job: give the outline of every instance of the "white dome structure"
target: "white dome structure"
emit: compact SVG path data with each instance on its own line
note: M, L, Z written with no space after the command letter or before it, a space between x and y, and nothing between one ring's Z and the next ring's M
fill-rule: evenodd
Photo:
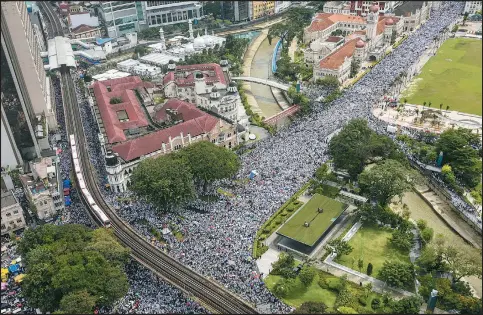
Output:
M198 32L198 36L194 39L194 41L193 45L195 50L201 50L205 48L206 47L204 39L201 37L200 36Z
M195 50L192 43L188 43L184 48L186 53L189 54L193 53L194 51L195 53Z
M205 45L210 48L213 48L214 44L214 40L208 35L207 35L205 40L203 41L205 41Z

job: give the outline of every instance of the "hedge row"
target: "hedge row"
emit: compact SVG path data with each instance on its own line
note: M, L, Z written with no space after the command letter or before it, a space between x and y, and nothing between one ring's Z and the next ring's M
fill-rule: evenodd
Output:
M298 191L273 214L261 227L258 231L255 237L252 253L253 258L257 259L269 248L266 246L261 242L266 238L260 235L264 234L269 236L283 223L295 212L295 210L301 207L303 203L297 200L306 190L310 185L310 183L307 183ZM276 224L272 225L272 222ZM285 212L283 211L288 210Z

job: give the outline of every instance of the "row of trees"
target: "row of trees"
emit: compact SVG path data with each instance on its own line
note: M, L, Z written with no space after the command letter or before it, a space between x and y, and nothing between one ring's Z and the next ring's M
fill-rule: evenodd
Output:
M92 313L95 307L109 306L127 293L128 287L127 277L124 271L124 265L128 260L130 251L118 243L110 230L103 229L89 230L84 226L78 225L44 225L34 229L27 230L18 245L18 250L24 259L26 266L26 275L22 285L23 291L30 305L45 312L53 312L69 314L85 314Z
M240 162L238 156L230 150L216 145L207 141L200 141L176 152L161 156L157 158L144 160L139 165L133 172L132 177L133 182L131 189L139 196L151 202L164 211L190 200L196 196L197 192L206 193L211 184L216 180L233 177L237 172L240 166Z

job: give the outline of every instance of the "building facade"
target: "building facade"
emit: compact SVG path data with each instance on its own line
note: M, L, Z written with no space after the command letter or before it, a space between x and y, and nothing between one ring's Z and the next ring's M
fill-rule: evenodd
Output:
M167 98L177 98L192 103L221 115L234 122L238 122L246 117L238 117L239 107L242 107L241 100L236 88L229 84L228 69L216 64L204 64L180 66L175 66L173 62L171 65L172 71L168 72L163 79L164 93Z
M247 21L252 19L252 7L250 1L220 1L221 11L221 19L230 21L234 22Z
M12 134L8 137L13 137L18 148L24 158L31 159L35 157L40 157L41 148L37 140L37 128L41 128L46 138L46 128L57 130L57 124L54 105L50 93L51 88L50 81L45 72L43 62L40 54L44 45L38 40L42 38L36 35L35 29L31 21L24 1L1 2L1 53L2 85L2 106L7 118L4 123L8 121L10 128L5 128L5 132L10 130ZM45 119L46 126L42 127L39 121Z
M23 166L23 159L21 154L19 150L13 134L7 119L3 106L1 106L1 167L5 169L14 169L19 166Z
M55 217L58 213L64 209L64 201L63 192L61 188L61 182L58 177L57 164L52 158L43 158L30 163L31 173L20 176L21 181L27 198L29 201L32 210L40 220L49 220Z
M391 13L397 7L405 2L403 1L350 1L349 10L351 15L363 16L367 16L375 2L379 9L378 13L380 14Z
M464 12L467 13L472 14L476 14L477 12L482 10L482 2L480 1L466 1L465 4Z
M145 15L146 8L145 7L145 1L107 1L101 3L99 13L100 13L100 17L105 23L107 27L108 35L111 38L116 38L127 33L136 31L137 32L147 27Z
M94 39L92 38L97 38L101 37L101 29L98 27L93 27L83 24L82 24L77 27L71 30L70 38L74 39L89 38Z
M252 5L252 13L253 19L256 19L274 14L275 12L275 1L251 1Z
M17 199L12 191L2 190L1 193L1 235L3 235L24 228L26 225L25 219L23 214L23 210Z
M323 11L324 13L343 14L349 15L351 13L350 10L351 7L348 1L329 1L324 4Z
M289 8L291 6L292 2L290 1L275 1L275 6L274 10L275 14L283 12Z
M158 27L164 25L169 25L189 22L187 20L200 19L202 16L202 7L199 1L142 1L145 9L145 18L150 28L151 27Z

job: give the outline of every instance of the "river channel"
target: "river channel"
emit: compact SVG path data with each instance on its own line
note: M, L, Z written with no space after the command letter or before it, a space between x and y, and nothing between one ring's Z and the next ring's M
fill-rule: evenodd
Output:
M271 72L271 63L273 51L278 40L278 38L274 38L270 46L266 38L259 47L252 61L250 74L253 77L264 79L268 79ZM258 105L266 118L274 115L282 111L273 96L270 87L261 84L251 83L251 91L258 103Z

